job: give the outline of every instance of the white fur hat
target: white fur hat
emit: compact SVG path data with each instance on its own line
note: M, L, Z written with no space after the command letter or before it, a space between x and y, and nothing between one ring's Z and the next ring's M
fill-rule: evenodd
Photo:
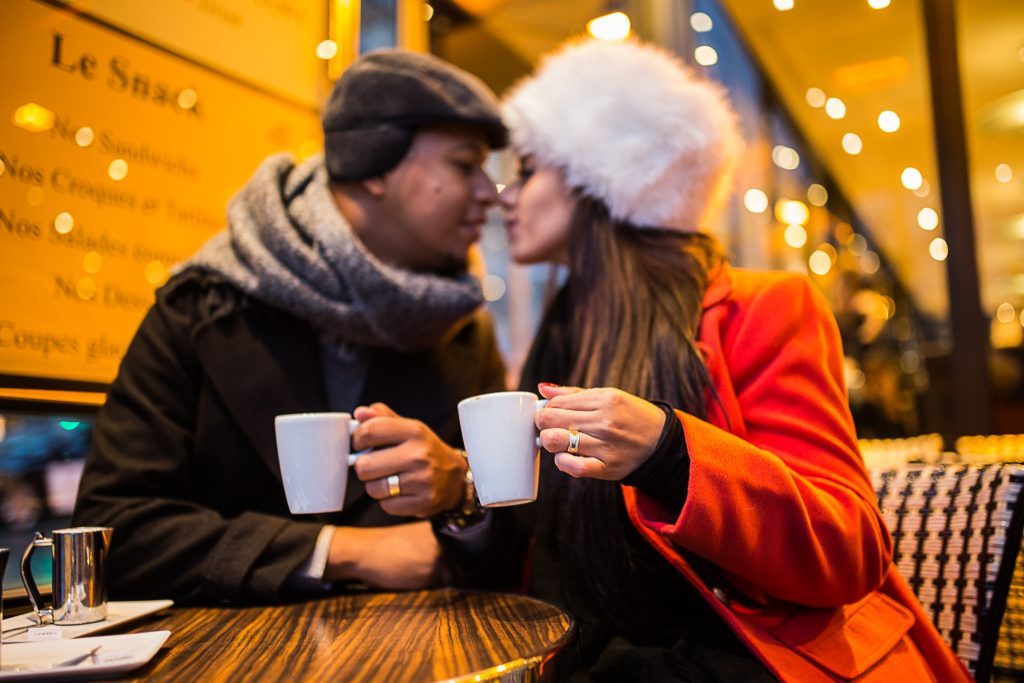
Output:
M613 219L627 221L639 227L662 227L688 232L699 230L712 207L719 203L731 184L732 172L742 145L734 114L721 87L697 76L681 60L663 49L633 41L611 42L589 40L571 42L543 59L534 73L514 86L505 99L502 112L511 132L512 145L520 155L533 155L538 163L562 169L568 184L605 203Z

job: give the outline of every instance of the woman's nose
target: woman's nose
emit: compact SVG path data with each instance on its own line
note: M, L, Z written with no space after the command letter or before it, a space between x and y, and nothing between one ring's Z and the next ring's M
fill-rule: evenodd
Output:
M510 207L514 205L517 199L520 185L517 181L502 188L499 194L499 199L501 204L506 207Z

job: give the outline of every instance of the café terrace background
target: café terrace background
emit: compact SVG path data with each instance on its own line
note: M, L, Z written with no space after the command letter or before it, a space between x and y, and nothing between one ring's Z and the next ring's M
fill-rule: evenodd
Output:
M304 159L322 148L318 109L343 68L359 53L385 44L432 51L479 75L499 92L531 69L538 57L572 35L622 32L664 44L728 88L748 145L733 198L714 231L739 266L794 270L810 275L830 301L845 337L848 383L859 430L872 424L857 408L867 406L893 436L940 430L946 438L988 432L991 415L999 431L1019 431L1024 314L1020 309L1021 181L1011 167L1024 139L1016 133L1023 49L1014 30L1016 1L956 2L979 259L970 227L948 219L938 170L928 76L948 88L949 79L926 53L926 6L922 0L837 2L812 0L404 0L6 0L0 3L0 335L0 405L10 409L8 434L35 414L91 420L157 287L224 223L226 203L266 156L283 150ZM497 216L486 226L478 254L486 264L484 287L513 380L541 310L550 272L509 265L503 226ZM989 361L1010 389L990 408L985 354ZM494 155L488 168L498 183L511 176L512 155ZM982 294L951 285L957 267Z

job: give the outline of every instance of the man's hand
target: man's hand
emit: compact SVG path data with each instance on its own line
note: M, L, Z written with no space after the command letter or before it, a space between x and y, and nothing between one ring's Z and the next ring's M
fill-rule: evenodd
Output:
M377 403L369 407L357 407L354 417L361 423L353 435L353 445L356 450L374 448L372 452L359 458L354 466L356 476L365 483L368 495L380 501L382 509L393 515L427 517L459 505L464 494L464 482L467 466L464 458L459 452L443 443L432 430L420 421L400 417L384 404ZM399 491L394 496L387 479L397 475Z
M365 528L339 527L335 530L324 576L327 581L358 580L382 589L395 590L409 590L426 588L435 583L440 553L440 549L429 522L423 521L395 526Z

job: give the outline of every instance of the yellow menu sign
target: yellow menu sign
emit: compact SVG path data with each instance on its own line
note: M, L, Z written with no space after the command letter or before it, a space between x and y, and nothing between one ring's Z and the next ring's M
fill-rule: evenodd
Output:
M327 3L322 0L161 0L157 2L127 2L123 0L64 0L69 4L120 28L246 81L265 88L311 107L318 107L323 94L323 63L316 55L317 44L327 36Z
M224 224L226 202L267 155L282 150L309 153L320 145L319 121L313 111L284 102L62 10L28 0L5 0L0 36L0 67L5 79L0 94L0 375L100 382L112 381L120 358L154 295L174 265L184 260Z

